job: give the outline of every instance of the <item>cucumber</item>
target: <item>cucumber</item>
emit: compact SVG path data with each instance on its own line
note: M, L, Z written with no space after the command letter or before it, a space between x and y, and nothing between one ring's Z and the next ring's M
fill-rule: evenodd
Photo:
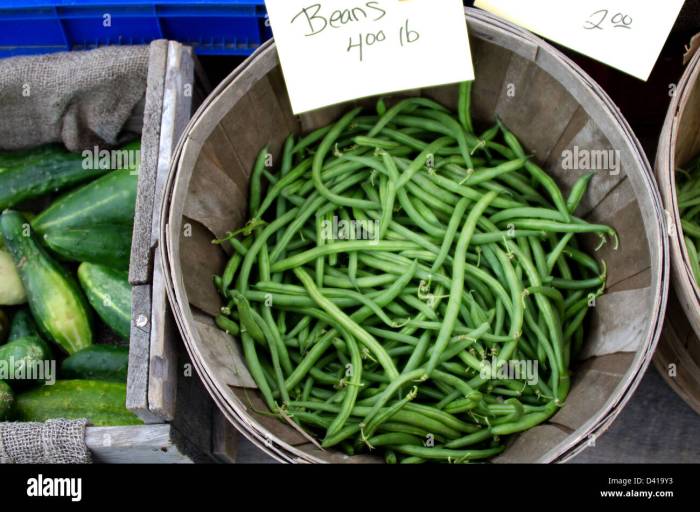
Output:
M86 380L66 380L57 382L52 386L47 385L16 395L15 416L18 421L28 421L43 422L47 420L60 418L71 419L77 419L86 418L92 426L113 426L136 425L142 424L141 420L126 409L126 384L120 383Z
M27 293L29 305L33 316L40 330L46 338L53 341L70 355L92 344L92 334L90 326L90 310L73 278L62 269L37 241L22 215L14 211L6 210L0 217L0 225L6 243L18 267L19 273Z
M122 226L116 225L98 225L84 228L77 228L62 230L51 230L44 235L44 242L54 253L68 260L83 262L99 263L115 269L128 270L129 265L133 227L129 225Z
M0 380L0 422L8 419L12 410L14 402L14 395L9 385L4 381Z
M100 265L89 263L82 263L79 267L77 272L80 283L90 303L101 319L117 334L125 340L129 340L131 321L131 287L128 281L128 273L116 270Z
M107 224L128 225L133 224L134 217L137 186L137 175L125 170L111 172L89 184L67 194L57 200L48 208L33 220L32 226L37 232L44 234L51 230L61 230Z
M73 154L58 146L47 146L15 156L0 156L0 210L14 206L26 200L38 197L70 187L96 178L105 174L107 170L93 170L84 168L83 163L85 159L79 154Z
M60 144L47 144L33 149L12 151L0 152L0 169L5 169L14 167L20 164L25 163L31 159L45 159L60 152L66 153L66 150Z
M61 372L62 378L71 379L79 379L122 382L126 383L127 377L129 352L128 348L105 345L93 345L65 359L61 366Z
M14 341L14 340L30 336L39 336L38 330L29 310L25 308L16 312L12 320L8 341Z
M45 366L52 358L51 350L44 340L37 336L28 336L10 342L0 347L0 367L9 373L2 377L12 378L11 383L19 388L23 384L39 381L39 377L48 380L55 380L56 376L44 372L53 370Z
M25 289L22 283L18 272L12 257L10 253L4 248L0 246L0 306L9 306L18 305L26 303L27 298Z
M4 343L8 339L10 332L10 324L4 311L0 309L0 345Z

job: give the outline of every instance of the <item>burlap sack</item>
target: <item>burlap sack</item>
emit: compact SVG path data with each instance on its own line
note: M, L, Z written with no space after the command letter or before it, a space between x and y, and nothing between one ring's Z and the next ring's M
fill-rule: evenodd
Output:
M87 424L87 420L72 420L56 419L41 423L0 423L0 464L27 464L32 463L55 464L82 464L91 462L90 453L85 443L85 429Z
M90 149L95 145L117 145L131 136L121 131L145 95L147 81L149 46L121 46L101 48L89 51L59 53L41 56L0 59L0 150L28 149L45 143L62 142L71 151Z

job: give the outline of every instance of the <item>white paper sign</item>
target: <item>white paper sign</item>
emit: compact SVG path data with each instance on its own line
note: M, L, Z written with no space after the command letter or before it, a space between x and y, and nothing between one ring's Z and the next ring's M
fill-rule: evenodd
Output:
M458 82L475 79L462 0L265 0L293 110L297 114L354 99L393 92Z
M678 16L685 0L477 0L475 5L536 33L645 81L648 79Z

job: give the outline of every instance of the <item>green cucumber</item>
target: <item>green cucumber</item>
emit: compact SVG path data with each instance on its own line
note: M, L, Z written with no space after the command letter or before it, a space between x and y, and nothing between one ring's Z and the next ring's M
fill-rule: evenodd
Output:
M93 345L65 359L61 366L61 374L63 378L122 382L126 383L127 377L129 352L128 348L106 345Z
M136 425L143 424L139 418L126 409L126 385L121 383L85 380L66 380L57 382L53 385L47 385L16 395L15 416L18 421L28 421L43 422L47 420L60 418L71 419L77 419L86 418L92 426L115 426Z
M3 375L14 384L19 384L47 380L55 380L56 376L46 372L53 371L53 367L47 367L52 358L51 350L44 340L37 336L28 336L10 342L0 347L0 367L4 371Z
M122 270L128 270L130 257L132 233L133 229L132 225L98 225L84 228L51 230L44 235L44 240L47 246L56 254L68 260L103 264L109 267Z
M79 154L73 154L58 146L51 146L44 147L15 156L9 155L0 155L0 210L14 206L26 200L38 197L70 187L96 178L106 173L106 170L93 170L84 168L84 157Z
M4 343L8 338L11 329L10 324L4 311L0 309L0 345Z
M32 227L42 235L50 230L61 230L107 224L128 225L133 224L134 218L138 175L126 170L120 170L111 172L87 185L69 193L58 199L48 208L33 220Z
M69 152L60 144L49 144L29 149L23 150L0 152L0 169L6 169L16 167L14 166L25 164L33 160L44 160L49 159L58 154L64 154Z
M25 308L16 312L12 320L8 341L12 341L29 336L39 336L38 330L29 310L30 309Z
M4 238L17 266L28 297L28 302L33 316L40 330L46 338L53 341L70 355L92 344L92 334L90 326L90 310L73 278L55 261L37 241L23 216L17 212L6 210L0 217L0 225Z
M131 321L131 287L128 281L128 273L120 271L103 266L90 263L82 263L78 269L78 279L90 303L100 317L111 329L125 340L129 340Z
M4 381L0 380L0 421L8 419L13 407L14 401L14 395L9 385Z

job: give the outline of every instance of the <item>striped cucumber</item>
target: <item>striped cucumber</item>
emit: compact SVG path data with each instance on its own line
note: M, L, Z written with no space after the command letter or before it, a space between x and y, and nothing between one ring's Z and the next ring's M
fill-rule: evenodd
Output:
M51 350L44 340L37 336L28 336L10 342L0 347L0 364L9 374L8 378L14 387L20 387L24 384L33 383L42 379L56 379L55 375L51 376L47 372L47 366L52 358Z
M86 262L103 264L109 267L121 270L128 270L130 257L132 233L133 229L131 225L98 225L83 228L63 229L51 230L44 234L44 241L51 251L65 259L80 262Z
M52 145L39 148L35 150L15 155L10 154L0 155L0 210L14 206L25 200L43 196L49 193L56 192L93 179L105 174L106 170L98 170L85 169L83 156L69 152L59 146Z
M14 402L14 395L9 385L4 381L0 379L0 421L8 420L12 410Z
M30 309L24 308L15 313L14 317L12 319L8 341L12 341L29 336L39 336L38 330L29 310Z
M61 197L33 220L32 226L37 232L44 234L50 231L99 225L132 225L134 218L138 175L126 170L118 170L110 173L84 186Z
M93 345L65 359L61 366L61 374L63 378L122 382L126 383L127 379L129 352L128 348L108 345Z
M128 274L105 266L88 263L82 263L78 269L78 278L82 287L85 292L90 303L100 317L111 329L125 340L129 339L131 320L131 287L128 281Z
M65 380L58 381L53 385L47 385L16 395L15 416L18 421L32 421L41 422L51 419L63 418L68 419L77 419L86 418L92 426L114 426L137 425L142 424L142 420L126 409L126 385L121 383L85 380Z
M61 347L67 354L72 354L92 344L92 334L90 326L90 311L78 287L72 278L46 251L37 241L25 218L17 212L6 210L0 217L0 224L4 238L18 268L20 277L27 292L28 301L33 317L42 333Z

